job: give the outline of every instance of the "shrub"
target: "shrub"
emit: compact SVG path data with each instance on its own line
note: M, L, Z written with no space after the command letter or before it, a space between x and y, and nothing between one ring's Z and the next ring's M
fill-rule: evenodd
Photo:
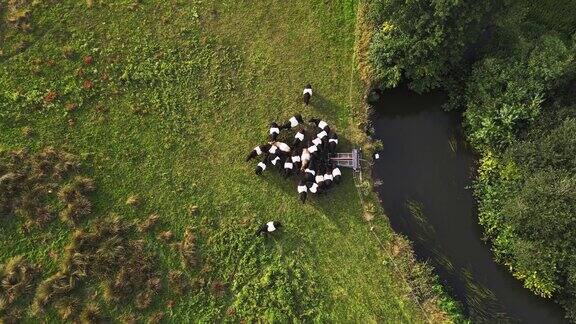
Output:
M532 45L525 48L520 48L516 53L505 58L487 57L477 64L474 69L465 91L464 100L466 108L464 115L468 138L475 148L481 151L491 149L502 150L514 140L519 130L533 122L540 113L542 103L552 85L561 78L574 58L562 40L555 36L544 35Z
M492 1L477 1L469 0L448 2L420 0L407 2L400 0L380 0L372 2L372 19L376 22L377 28L374 34L369 52L369 58L376 79L385 88L395 87L405 79L409 80L410 87L418 93L439 87L443 80L460 61L467 46L478 38L487 13L492 6Z

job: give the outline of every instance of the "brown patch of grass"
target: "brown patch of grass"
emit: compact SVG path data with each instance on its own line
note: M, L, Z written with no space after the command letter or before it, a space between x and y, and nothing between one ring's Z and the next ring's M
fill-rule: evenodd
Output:
M26 126L22 128L22 135L28 138L32 137L34 135L34 131L32 127L28 126Z
M63 182L79 171L79 163L77 158L71 154L51 148L47 148L37 154L31 154L24 150L5 152L0 152L0 169L3 173L0 177L0 214L21 216L25 219L25 229L30 229L38 225L43 225L53 221L56 207L50 204L55 192L60 192L63 187ZM93 190L93 182L87 178L77 177L70 186L79 181L78 185L80 193L75 196L85 199L80 201L68 211L64 211L70 219L75 216L74 212L79 209L81 214L85 214L90 203L84 195ZM65 203L72 203L71 199Z
M65 297L55 302L55 309L61 320L66 321L70 320L78 315L79 310L80 306L80 302L77 298L69 297Z
M34 299L33 307L36 313L42 313L48 305L57 300L74 292L78 285L87 278L99 280L103 288L103 297L106 302L111 303L125 302L133 300L136 307L140 309L146 309L162 289L162 283L157 271L156 259L147 249L144 241L130 238L135 230L133 225L123 221L118 217L113 216L96 221L88 230L80 229L75 231L70 244L65 249L64 260L60 267L60 271L42 283L39 288ZM89 188L89 183L84 184Z
M165 315L165 313L163 312L156 312L149 317L147 321L148 324L154 324L161 323Z
M62 220L74 226L78 225L81 220L91 213L92 209L92 204L86 196L87 195L95 190L95 185L93 180L85 177L78 176L74 178L72 182L62 187L61 188L58 193L58 197L61 203L65 204L65 207L60 214Z
M154 213L150 215L146 218L146 219L140 222L137 226L139 232L147 232L151 230L156 226L159 221L160 217L158 214Z
M49 90L45 95L43 98L44 103L48 104L49 103L53 102L57 97L57 92L53 90Z
M133 194L129 196L126 201L126 204L132 207L138 207L141 205L142 201L142 200L139 194Z
M173 239L174 235L171 231L166 231L162 232L157 235L157 239L162 241L167 242L171 241Z
M34 290L36 281L40 275L40 268L36 265L30 263L21 256L11 257L5 264L0 266L0 313L7 312L16 308L15 306L18 302L20 300L30 295Z
M189 216L198 216L200 214L198 206L194 205L190 205L188 208L188 212Z
M92 65L94 61L94 60L93 56L89 55L87 55L83 57L83 63L86 65Z
M226 285L224 282L217 280L212 282L211 287L210 287L213 294L219 297L222 297L225 293L226 289Z
M29 31L31 28L29 21L31 14L31 12L29 8L31 4L31 0L9 0L7 4L7 14L6 18L10 25L11 25L15 28L25 31Z
M68 112L72 112L76 110L77 110L78 106L76 103L69 103L65 105L65 110Z
M175 246L179 251L181 255L181 261L184 268L190 269L194 268L198 265L198 261L196 247L196 240L195 236L192 231L191 228L187 228L183 236L183 240L175 245Z
M171 270L168 276L170 291L177 295L182 295L186 293L190 288L191 284L187 276L181 271Z
M109 320L103 315L99 306L95 303L88 303L90 304L86 305L80 314L80 323L84 324L103 323L109 322Z
M88 90L93 88L94 84L91 80L84 80L83 85L82 84L83 89Z

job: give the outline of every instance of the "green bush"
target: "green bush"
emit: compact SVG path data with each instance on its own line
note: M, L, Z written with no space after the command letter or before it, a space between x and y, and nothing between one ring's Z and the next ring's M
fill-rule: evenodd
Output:
M486 154L482 160L475 192L479 198L479 217L488 237L492 239L494 250L498 259L509 267L515 276L523 281L525 286L539 295L546 297L557 296L568 311L568 315L575 320L576 309L571 301L576 299L576 257L576 167L576 159L573 154L576 150L576 118L566 118L553 129L549 130L550 124L542 122L530 130L524 140L513 142L498 159L494 154Z
M470 142L479 150L496 149L503 149L514 140L519 129L533 122L540 113L542 103L552 85L563 76L574 57L562 40L555 36L544 35L533 45L527 48L521 48L513 55L506 58L492 57L485 58L476 65L468 82L464 97L464 102L466 109L464 114Z
M373 3L372 16L378 27L374 35L370 49L369 59L374 71L375 78L386 88L395 87L405 79L409 80L409 85L413 90L421 92L440 87L444 79L455 66L460 62L467 47L477 39L485 22L485 16L492 6L492 1L474 1L468 0L445 2L420 0L416 1L380 0Z

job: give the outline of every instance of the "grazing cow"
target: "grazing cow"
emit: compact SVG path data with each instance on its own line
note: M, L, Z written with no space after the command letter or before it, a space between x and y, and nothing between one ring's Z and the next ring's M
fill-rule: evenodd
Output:
M271 146L270 144L265 144L267 145L261 145L256 147L248 154L246 158L246 162L261 155L263 153L267 153Z
M320 138L318 139L324 140L324 138L329 134L326 131L322 130L321 132L317 134L317 138Z
M271 233L282 227L282 224L278 221L270 221L260 227L256 233L256 236L258 236L262 234L266 234L266 235Z
M328 169L327 169L325 174L324 175L324 184L326 189L330 188L332 184L333 179L332 170Z
M311 159L308 166L304 171L304 176L306 177L306 181L311 182L313 182L315 178L316 174L316 170L315 172L316 167L316 163L314 159Z
M281 129L290 129L295 127L303 123L303 119L301 115L299 114L297 114L292 117L291 117L287 123L282 126L281 125Z
M330 132L330 128L326 122L320 119L316 118L312 118L308 121L310 122L320 129L325 131L328 133Z
M265 171L267 167L266 162L268 161L268 157L265 157L262 161L258 163L255 169L255 173L258 175L262 175L263 171Z
M295 169L299 169L301 165L301 154L302 150L293 150L291 158L291 162L293 163Z
M315 183L319 185L317 186L322 189L325 185L324 174L319 171L316 175L315 178Z
M304 141L305 137L305 132L304 130L300 130L295 134L293 143L293 147L297 147L298 145Z
M311 155L307 148L305 148L302 150L301 161L301 170L304 170L307 166L311 159Z
M275 145L271 145L268 151L268 153L273 154L279 154L279 150L277 146Z
M307 186L305 180L300 180L297 190L299 195L299 199L300 199L302 203L305 203L307 196L308 187Z
M312 87L310 84L307 84L304 89L303 92L303 101L305 105L308 105L313 94Z
M286 159L286 160L284 163L284 177L285 179L289 177L292 173L294 168L294 164L291 159Z
M322 143L322 140L320 138L316 137L316 138L312 140L312 143L318 147L320 147Z
M285 153L289 153L291 150L290 146L285 143L277 141L276 143L275 141L273 145L277 147L280 151Z
M317 171L315 177L314 181L318 184L319 188L323 189L325 184L324 182L324 178L325 168L323 161L320 161L316 171Z
M335 133L331 133L331 134L328 141L328 149L331 154L334 154L336 150L336 146L338 145L338 135L334 132Z
M276 122L274 122L270 124L269 134L269 138L270 142L275 142L280 132L280 129Z
M308 185L308 191L309 191L314 194L319 193L320 190L318 184L316 183L310 182Z
M275 154L271 154L269 157L270 162L275 166L279 166L281 164L280 161L281 160L280 156L279 156Z
M308 145L307 150L311 155L316 156L318 151L318 146L311 141L309 141Z
M341 173L340 169L336 166L337 167L334 167L332 171L333 181L334 182L337 184L340 183L341 179Z

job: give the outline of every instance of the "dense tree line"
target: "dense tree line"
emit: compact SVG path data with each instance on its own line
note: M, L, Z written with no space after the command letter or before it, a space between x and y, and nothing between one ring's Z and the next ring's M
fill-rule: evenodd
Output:
M481 158L474 192L479 200L479 219L499 261L507 265L517 279L522 280L525 286L541 296L554 298L564 306L570 319L576 322L576 99L574 95L576 88L576 5L565 1L450 1L421 1L375 0L372 4L374 22L376 26L369 55L374 71L374 79L381 88L389 88L405 82L414 90L419 92L442 87L450 96L450 107L462 109L464 116L464 127L469 141ZM471 49L474 55L467 57Z

